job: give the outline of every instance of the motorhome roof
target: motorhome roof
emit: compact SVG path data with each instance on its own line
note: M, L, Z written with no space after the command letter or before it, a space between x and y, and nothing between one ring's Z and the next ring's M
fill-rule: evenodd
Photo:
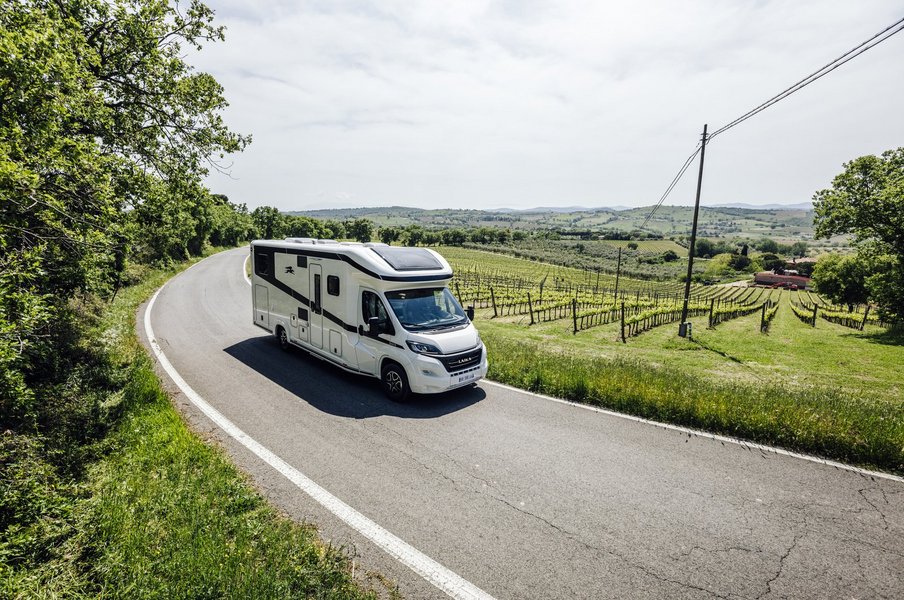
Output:
M334 240L325 240L309 238L287 238L283 240L259 240L252 242L252 246L264 246L291 254L341 260L376 278L391 281L438 281L452 278L453 272L447 261L439 254L429 248L392 246L380 243L341 242Z

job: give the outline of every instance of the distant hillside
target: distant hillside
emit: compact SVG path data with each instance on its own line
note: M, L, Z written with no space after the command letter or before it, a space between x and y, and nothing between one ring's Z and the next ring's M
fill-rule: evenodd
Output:
M787 205L779 204L753 205L744 203L733 203L712 205L713 208L742 208L755 210L760 209L791 210L812 210L813 206L812 202L802 202L804 203L790 204Z
M498 210L429 209L396 206L304 211L288 213L323 219L342 220L352 218L368 218L378 226L404 226L416 224L428 228L473 227L501 227L524 230L551 229L563 231L597 231L610 230L631 231L639 229L649 215L651 207L616 209L606 208L533 209L527 210L502 209ZM813 239L813 211L808 208L743 208L727 207L701 207L697 234L704 237L769 237L779 240L795 241ZM693 214L693 207L675 206L661 206L646 224L643 231L670 237L690 234Z

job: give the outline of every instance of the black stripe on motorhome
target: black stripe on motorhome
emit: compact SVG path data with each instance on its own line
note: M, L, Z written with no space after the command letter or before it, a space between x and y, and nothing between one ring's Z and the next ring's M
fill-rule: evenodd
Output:
M299 293L283 282L279 281L273 273L265 274L254 273L255 275L287 294L312 310L310 299ZM347 323L335 315L327 311L321 309L320 314L327 319L351 333L358 333L358 327ZM275 262L272 257L277 249L264 246L265 253L270 255L270 262L273 267L271 270L275 270ZM390 341L377 337L373 337L378 341L400 348L401 346Z
M453 275L428 275L406 276L397 276L381 275L373 271L358 263L348 256L340 253L312 250L269 246L261 244L256 244L254 248L265 248L270 251L303 256L336 260L340 260L347 263L362 272L374 278L386 281L409 281L414 282L437 281L450 279Z

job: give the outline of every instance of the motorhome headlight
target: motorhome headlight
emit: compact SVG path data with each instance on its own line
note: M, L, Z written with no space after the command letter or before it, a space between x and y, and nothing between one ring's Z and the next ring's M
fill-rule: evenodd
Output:
M434 354L441 354L440 350L434 345L415 341L407 340L407 343L410 349L415 352L421 354L433 355Z

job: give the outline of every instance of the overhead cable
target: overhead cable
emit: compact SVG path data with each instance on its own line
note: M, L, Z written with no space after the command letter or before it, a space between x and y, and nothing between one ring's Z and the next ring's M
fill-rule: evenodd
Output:
M856 46L796 83L710 134L706 140L697 146L696 150L690 155L646 218L640 228L643 229L677 184L690 164L700 151L703 143L707 143L720 134L736 126L833 71L849 61L886 40L904 29L904 17Z
M692 153L688 157L659 200L654 206L650 213L648 214L640 228L641 230L645 227L656 211L670 194L694 159L699 153L702 147L702 143L700 143Z
M840 56L816 71L724 126L716 130L709 136L710 140L718 135L739 124L796 92L831 72L856 57L886 40L904 29L904 17L895 23Z

